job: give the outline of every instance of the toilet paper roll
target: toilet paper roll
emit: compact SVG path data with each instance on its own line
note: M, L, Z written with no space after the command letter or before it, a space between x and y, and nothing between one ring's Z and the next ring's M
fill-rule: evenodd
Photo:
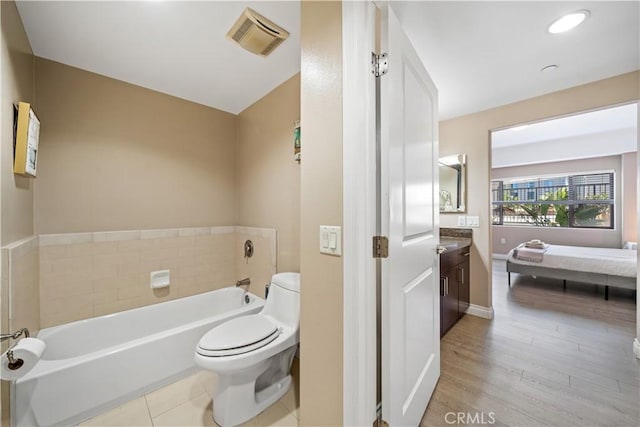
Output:
M9 369L9 360L7 356L7 352L3 353L1 357L1 379L11 381L22 377L32 369L40 359L46 347L45 342L39 339L29 337L31 338L23 338L12 348L14 360L22 359L23 363L18 369Z

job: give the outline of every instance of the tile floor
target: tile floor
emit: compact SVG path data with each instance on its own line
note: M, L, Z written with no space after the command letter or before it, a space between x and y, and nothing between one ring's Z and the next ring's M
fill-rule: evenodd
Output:
M128 427L141 426L179 426L183 427L198 426L217 426L212 417L212 395L214 390L216 377L214 373L204 370L124 404L119 407L84 422L80 426L96 426L109 427L124 426ZM281 400L253 419L242 425L247 427L268 426L298 426L298 412L299 404L297 375L294 371L294 380L292 388Z

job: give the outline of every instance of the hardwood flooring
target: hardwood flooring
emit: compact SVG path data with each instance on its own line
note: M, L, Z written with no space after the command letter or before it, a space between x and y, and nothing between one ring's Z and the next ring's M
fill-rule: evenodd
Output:
M609 301L605 301L602 287L567 282L567 289L563 290L561 280L534 278L512 274L512 288L508 288L504 261L494 261L493 294L494 320L489 320L467 315L456 324L441 341L441 377L420 426L483 425L508 426L640 426L640 361L633 356L632 345L636 330L636 305L633 291L610 288Z

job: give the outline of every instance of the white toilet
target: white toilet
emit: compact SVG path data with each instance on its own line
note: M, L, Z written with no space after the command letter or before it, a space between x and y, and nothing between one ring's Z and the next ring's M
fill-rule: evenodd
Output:
M282 397L291 387L290 369L299 339L299 302L300 280L299 273L279 273L272 277L268 298L261 312L257 314L238 317L228 321L212 329L202 337L197 346L195 357L196 364L203 368L216 372L218 377L217 387L213 400L213 412L215 422L223 427L238 425L254 417Z

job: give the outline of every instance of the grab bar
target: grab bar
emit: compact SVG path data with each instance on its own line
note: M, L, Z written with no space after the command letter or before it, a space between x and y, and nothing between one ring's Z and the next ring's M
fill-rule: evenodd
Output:
M0 341L3 341L9 339L18 339L23 333L26 338L27 338L31 337L30 336L29 330L26 328L22 328L12 334L0 334Z

